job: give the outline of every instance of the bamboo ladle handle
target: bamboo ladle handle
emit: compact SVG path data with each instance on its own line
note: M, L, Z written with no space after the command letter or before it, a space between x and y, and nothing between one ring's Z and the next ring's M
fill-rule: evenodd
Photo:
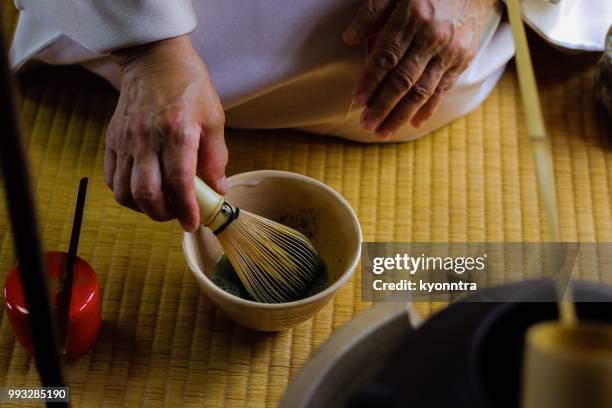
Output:
M546 144L546 131L537 88L520 8L519 0L506 0L506 5L511 26L516 50L516 64L527 129L532 143L536 169L536 175L541 198L544 206L551 242L560 242L560 233L558 220L557 199L555 190L554 175L551 156ZM572 293L570 284L571 274L571 268L566 281L562 280L560 276L555 279L555 284L559 299L558 303L561 320L564 324L571 325L576 323L576 312L572 302ZM555 252L555 258L565 259L565 255L560 246Z
M552 159L546 145L546 131L532 64L518 0L506 0L506 4L516 49L516 65L518 74L521 96L528 134L532 142L536 168L536 174L541 196L546 213L551 241L560 242L556 193L554 187L554 174L552 166Z

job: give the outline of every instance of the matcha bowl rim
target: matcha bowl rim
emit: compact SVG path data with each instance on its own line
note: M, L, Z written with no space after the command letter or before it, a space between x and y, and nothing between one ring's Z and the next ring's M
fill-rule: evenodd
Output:
M249 327L265 331L274 331L292 327L310 317L331 300L338 290L344 286L359 265L361 253L361 244L363 240L361 228L357 216L347 200L336 191L321 181L300 174L278 170L260 170L242 173L228 177L230 189L241 186L254 187L267 180L278 178L298 185L302 183L318 190L330 201L335 201L338 209L342 211L342 220L338 220L338 225L343 225L350 230L353 245L346 249L347 267L342 268L341 272L330 278L330 283L326 288L315 294L295 301L280 303L262 303L241 298L227 292L215 284L207 270L199 262L194 247L198 245L196 242L198 231L194 233L184 233L183 246L184 254L187 262L198 283L211 300L227 313L232 318ZM269 324L249 321L249 317L241 314L249 311L266 313L285 312L285 316L278 316L282 321ZM290 316L293 310L302 309L300 316ZM276 320L275 316L263 315L259 318ZM236 206L240 207L241 203L237 202ZM321 208L327 208L323 204Z

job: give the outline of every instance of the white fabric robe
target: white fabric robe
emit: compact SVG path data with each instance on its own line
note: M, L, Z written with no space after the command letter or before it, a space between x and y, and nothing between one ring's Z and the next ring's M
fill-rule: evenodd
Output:
M225 2L216 0L91 0L14 0L22 11L11 50L11 61L16 70L32 59L53 64L81 64L118 87L120 79L117 67L107 55L108 51L190 33L195 48L207 64L224 107L228 125L246 128L296 128L316 133L334 135L358 141L377 141L372 134L361 129L358 122L360 110L352 106L352 92L367 55L367 45L352 47L343 43L341 33L351 20L361 0L238 0ZM436 114L423 128L415 129L407 124L397 133L395 140L410 140L436 129L476 108L491 91L514 52L510 29L501 19L503 5L499 3L489 17L476 57L444 101ZM608 0L588 0L588 8L579 0L562 0L561 5L552 5L543 0L523 0L525 20L548 40L562 47L589 50L602 49L607 28L612 21L612 3ZM590 24L575 22L586 17ZM573 24L571 30L559 30L569 24Z

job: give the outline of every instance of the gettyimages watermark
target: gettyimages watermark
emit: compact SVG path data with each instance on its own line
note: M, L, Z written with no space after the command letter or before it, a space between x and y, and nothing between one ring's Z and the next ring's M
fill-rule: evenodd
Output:
M461 298L472 301L535 301L548 302L557 300L553 282L565 289L571 280L582 280L605 285L612 285L612 243L379 243L367 242L362 244L361 294L364 301L447 301ZM579 301L602 301L597 296L591 296Z

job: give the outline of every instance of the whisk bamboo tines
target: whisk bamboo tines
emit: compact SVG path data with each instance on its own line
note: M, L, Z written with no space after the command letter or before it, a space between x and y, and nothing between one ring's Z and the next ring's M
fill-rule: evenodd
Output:
M237 208L231 204L196 177L196 195L200 207L201 223L215 233L228 258L245 288L256 301L267 303L278 303L296 300L303 296L315 278L324 267L321 258L309 240L298 231L273 221Z

